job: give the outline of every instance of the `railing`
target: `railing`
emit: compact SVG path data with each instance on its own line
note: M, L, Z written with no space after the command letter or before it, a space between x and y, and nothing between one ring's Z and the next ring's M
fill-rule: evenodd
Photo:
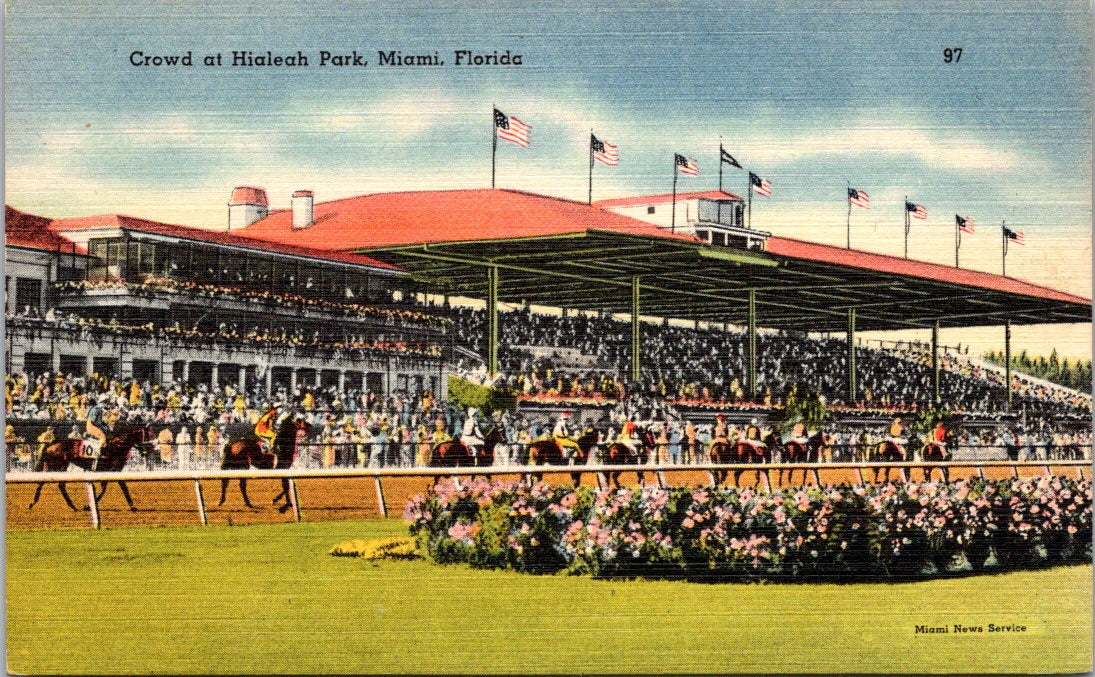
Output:
M985 469L1010 469L1012 477L1019 478L1021 468L1032 468L1051 476L1054 468L1075 468L1080 479L1091 478L1091 461L980 461L857 463L692 464L642 465L586 465L438 468L241 470L180 472L39 472L8 474L5 479L7 485L83 483L87 492L91 526L102 527L94 486L94 482L143 482L192 481L195 489L196 509L201 525L209 524L201 480L240 480L275 479L288 481L287 499L297 522L303 520L296 484L297 479L330 479L373 478L379 517L387 517L383 478L414 478L431 479L445 476L457 478L468 476L518 476L527 482L534 476L567 474L594 475L600 488L608 486L611 473L652 473L660 487L671 486L666 477L667 473L706 473L709 487L719 486L716 473L728 473L723 477L729 480L729 473L753 472L757 474L756 489L767 491L773 490L771 472L778 471L782 482L782 471L802 471L802 483L795 485L791 474L789 486L807 485L806 471L810 472L816 485L822 486L821 473L841 470L854 472L857 483L865 482L864 471L873 469L875 482L879 471L884 471L888 482L891 470L897 470L902 481L910 481L910 469L928 472L938 469L974 469L980 478L986 478Z

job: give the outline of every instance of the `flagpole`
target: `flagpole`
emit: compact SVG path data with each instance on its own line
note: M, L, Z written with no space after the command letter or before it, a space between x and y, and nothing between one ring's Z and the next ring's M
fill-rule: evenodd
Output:
M850 179L847 183L847 188L846 197L848 205L847 225L846 229L847 237L847 241L846 248L850 250L850 217L852 204L851 199Z
M673 168L673 189L672 204L671 227L671 232L675 232L675 215L676 201L677 181L679 170L677 163L677 157L675 153L674 157Z
M723 193L723 137L718 137L718 192Z
M594 166L593 131L591 128L590 146L589 151L589 190L588 205L592 203L593 168Z
M496 104L492 104L491 124L492 132L492 154L491 177L491 184L492 190L495 186L496 161L497 139L497 135Z
M751 173L747 170L748 209L747 214L747 219L748 223L747 228L751 228L751 206L753 190L753 184L751 176Z
M959 260L959 252L961 240L961 230L959 224L958 218L956 216L955 244L955 267L960 269Z
M905 219L904 244L904 258L908 260L908 239L910 227L910 222L908 206L908 198L906 194L903 208Z
M1002 222L1002 275L1006 277L1006 258L1008 246L1008 240L1006 228L1006 220Z

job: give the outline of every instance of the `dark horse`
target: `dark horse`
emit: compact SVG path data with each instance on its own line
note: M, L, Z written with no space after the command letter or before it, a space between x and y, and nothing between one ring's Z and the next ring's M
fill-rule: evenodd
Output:
M473 467L489 467L494 464L495 456L494 450L497 445L505 442L505 436L501 426L493 423L484 435L484 442L482 446L473 448L459 439L455 439L439 443L434 446L430 458L429 467L446 468ZM435 475L435 484L441 477Z
M289 417L278 428L270 450L256 437L241 438L228 443L224 448L221 470L244 470L252 467L264 470L291 467L297 454L297 436L300 431L307 433L312 427L306 421ZM277 508L283 513L292 506L291 489L288 477L281 480L282 490L273 500L274 505L283 499L285 503ZM246 507L253 508L246 491L247 478L240 478L239 483L240 492ZM225 503L227 486L230 480L225 478L221 480L221 494L218 507Z
M784 461L788 463L820 463L822 454L822 450L831 445L832 439L822 431L818 431L804 440L798 439L791 439L783 445L784 453ZM793 480L795 469L786 469L788 484L793 484ZM779 474L779 484L783 484L784 469L780 469ZM802 471L802 483L805 484L807 475L805 467Z
M878 444L873 453L875 462L896 462L903 461L906 457L905 451L897 444L894 441L887 439ZM879 476L881 472L884 476L883 481L889 481L890 473L892 468L875 468L874 477L875 482L879 481ZM897 469L899 478L902 477L901 470Z
M923 447L922 454L923 460L928 463L941 463L945 461L950 457L950 453L946 451L945 446L935 441L930 441ZM923 469L924 477L924 481L931 481L932 471L935 466L927 465ZM944 466L938 466L944 482L948 481L948 469Z
M609 445L605 454L608 465L632 465L641 466L647 463L656 445L656 438L652 431L648 430L636 429L638 439L636 452L621 442L615 442ZM619 478L621 471L613 471L608 473L608 481L619 489ZM640 484L645 484L645 473L641 470L635 470Z
M132 449L136 448L143 453L148 454L154 438L147 428L138 426L130 427L120 426L109 435L97 458L85 453L83 439L66 439L58 440L47 445L35 464L35 471L56 472L65 471L71 463L87 471L102 472L113 472L120 471L125 467ZM136 510L126 482L119 480L118 484L130 509ZM63 498L72 510L77 511L76 507L68 494L64 482L59 482L58 487ZM33 499L27 509L32 509L39 500L45 482L39 482L36 488ZM105 493L108 483L103 481L99 492L93 497L97 503Z
M530 444L528 452L530 465L553 465L557 466L570 465L584 465L588 464L592 449L597 443L599 439L599 432L589 427L583 434L575 439L578 449L570 448L565 449L554 438L550 438L536 441ZM571 472L572 483L575 487L579 486L582 472ZM540 481L542 473L534 473L532 476L535 481Z
M771 453L770 448L760 440L740 440L732 445L731 462L741 464L764 464L769 461ZM734 472L734 486L740 486L740 477L746 470L737 468ZM760 486L762 469L758 468L756 472L756 485ZM725 478L727 471L723 471L723 480Z

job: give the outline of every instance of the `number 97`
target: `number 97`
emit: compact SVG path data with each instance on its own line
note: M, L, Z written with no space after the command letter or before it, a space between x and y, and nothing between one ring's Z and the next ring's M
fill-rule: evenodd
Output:
M943 51L944 63L959 62L962 54L962 48L945 48Z

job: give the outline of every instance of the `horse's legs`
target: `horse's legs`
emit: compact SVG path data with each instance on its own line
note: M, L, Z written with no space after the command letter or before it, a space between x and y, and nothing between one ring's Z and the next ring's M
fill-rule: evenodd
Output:
M45 483L40 481L37 485L32 502L28 505L28 510L32 509L36 504L39 501L41 493Z
M239 479L239 486L242 497L245 505L249 508L254 509L254 507L249 500L246 490L246 484L247 480L244 478Z
M221 481L221 492L220 499L218 503L218 507L223 506L225 502L226 498L226 489L230 479L224 478Z
M132 498L128 489L127 483L124 481L119 481L118 484L121 491L131 511L136 511L137 509Z
M576 490L580 486L581 480L581 473L577 472L571 474L572 482Z
M279 507L279 512L283 513L289 510L292 506L292 502L290 494L289 478L284 478L281 480L282 484L282 490L278 497L284 497L285 503Z
M59 490L63 498L70 508L74 511L78 511L78 509L73 502L67 492L67 490L63 482L59 482L58 485Z
M100 501L105 494L107 488L108 482L102 481L100 483L101 487L100 491L96 494L95 498L96 502Z

